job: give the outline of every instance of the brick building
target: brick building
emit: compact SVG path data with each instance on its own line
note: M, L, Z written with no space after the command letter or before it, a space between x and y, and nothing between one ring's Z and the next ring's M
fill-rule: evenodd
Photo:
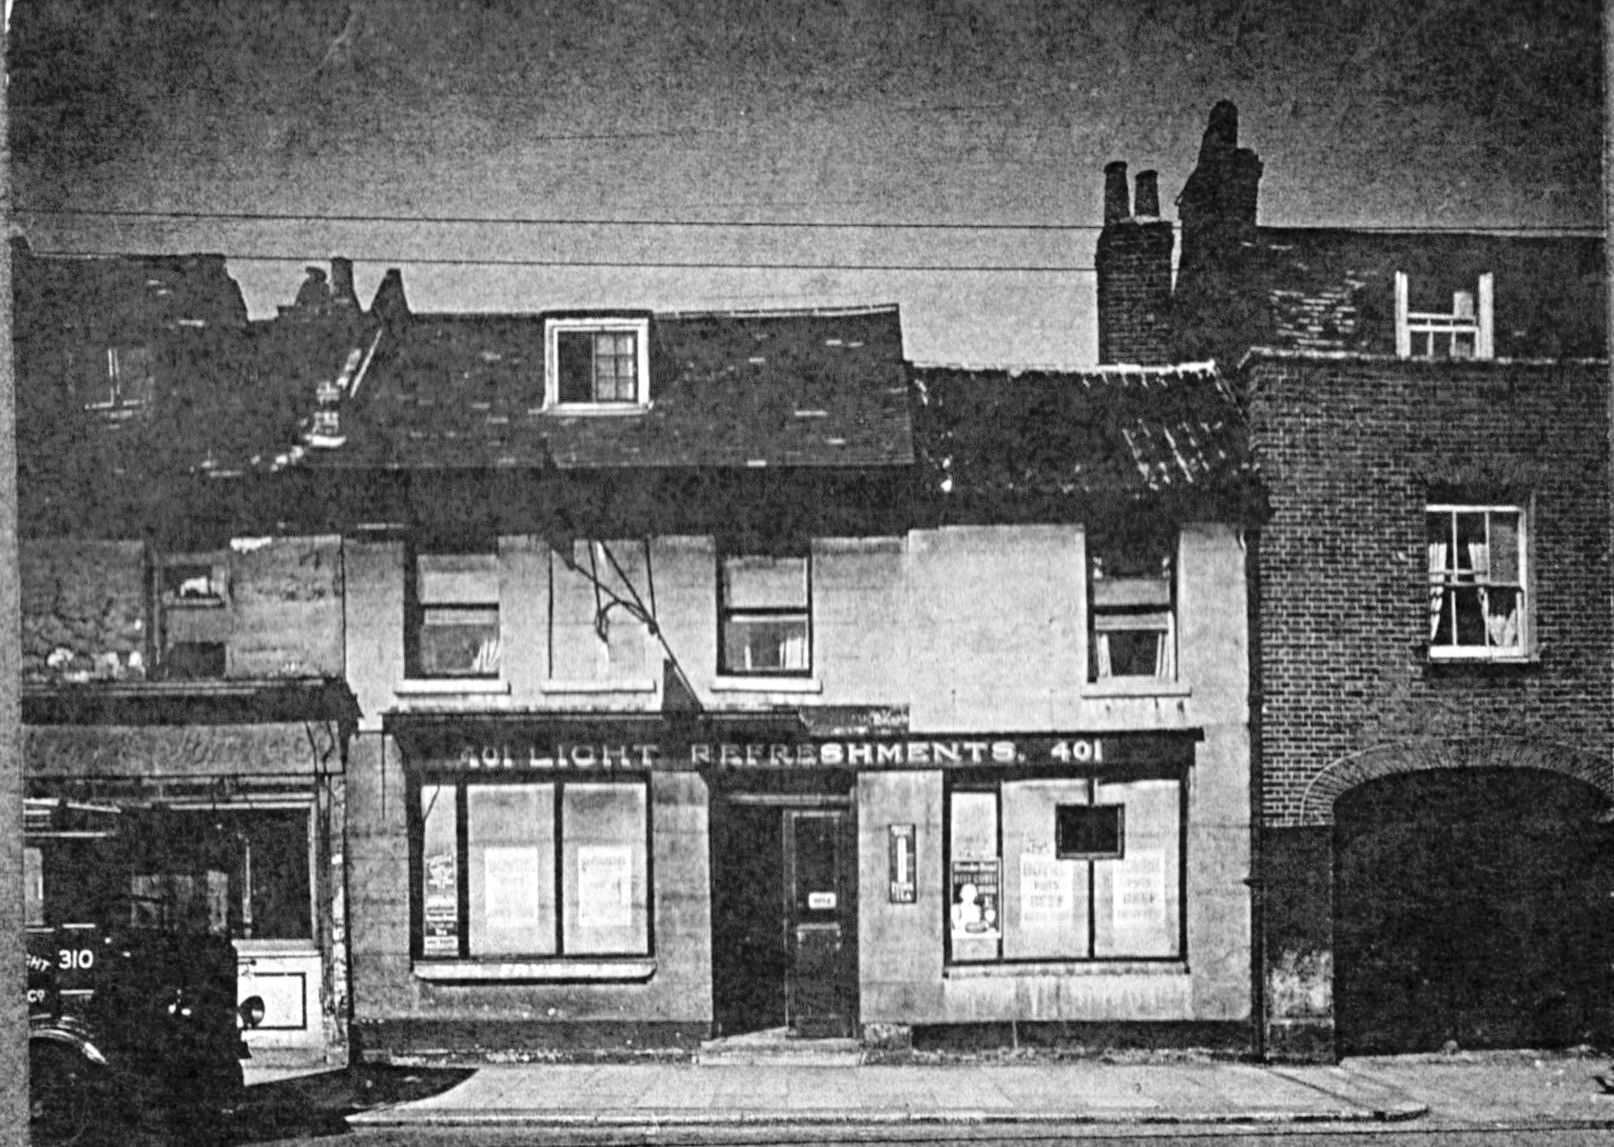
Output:
M1172 302L1177 354L1225 361L1249 418L1250 452L1269 497L1270 515L1251 541L1256 626L1252 678L1260 798L1258 955L1263 1019L1258 1039L1268 1055L1313 1057L1460 1046L1563 1045L1609 1038L1614 997L1608 954L1614 944L1614 842L1610 825L1614 620L1610 610L1609 402L1602 241L1588 238L1260 227L1255 216L1261 161L1238 144L1236 111L1226 103L1214 110L1198 165L1180 199L1184 251Z

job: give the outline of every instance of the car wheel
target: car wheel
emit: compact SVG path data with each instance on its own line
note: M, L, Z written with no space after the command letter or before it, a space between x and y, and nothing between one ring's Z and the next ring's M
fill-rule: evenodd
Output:
M67 1145L85 1143L95 1125L98 1109L95 1067L73 1048L35 1040L30 1047L30 1139L35 1144Z

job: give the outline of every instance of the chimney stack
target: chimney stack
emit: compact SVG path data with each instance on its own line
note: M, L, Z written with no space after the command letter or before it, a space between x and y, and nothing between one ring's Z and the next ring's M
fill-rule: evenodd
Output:
M390 268L386 272L372 301L371 314L388 326L409 319L410 313L400 269Z
M359 308L358 300L355 292L353 276L353 263L350 258L340 257L332 257L330 286L332 307L340 311L358 312Z
M1106 226L1130 218L1131 212L1128 198L1127 165L1124 161L1114 161L1107 164L1104 169L1105 182L1104 199L1104 221Z
M1158 176L1152 169L1137 174L1135 200L1129 203L1126 162L1115 161L1105 165L1104 226L1098 238L1096 261L1098 305L1098 357L1101 364L1163 365L1172 361L1173 343L1171 319L1173 224L1159 218Z

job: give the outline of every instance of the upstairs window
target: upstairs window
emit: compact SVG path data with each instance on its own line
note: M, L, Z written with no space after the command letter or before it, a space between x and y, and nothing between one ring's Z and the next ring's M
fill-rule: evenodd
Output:
M84 408L115 418L126 417L148 409L152 404L155 388L152 350L146 345L109 346L94 379L87 382L84 394Z
M553 319L546 326L546 403L551 406L608 412L637 410L648 405L648 319L605 320Z
M1413 284L1405 272L1396 272L1395 288L1397 355L1404 358L1457 359L1489 359L1493 357L1493 276L1489 273L1482 274L1475 283L1452 291L1449 296L1442 294L1431 283L1425 296L1422 284Z
M811 562L808 554L793 555L732 554L721 557L719 565L719 673L736 675L808 675L811 671Z
M497 678L500 671L500 623L498 561L496 552L462 552L416 551L411 559L406 632L406 673L409 678Z
M1088 536L1090 682L1121 680L1176 680L1175 594L1174 589L1175 544L1172 538L1155 533L1097 534Z
M1429 595L1428 617L1431 658L1508 659L1522 657L1527 649L1527 600L1528 582L1525 510L1519 505L1430 505L1426 512Z
M228 673L228 649L234 630L228 557L221 553L159 555L156 564L157 677L166 680L196 680L224 678Z

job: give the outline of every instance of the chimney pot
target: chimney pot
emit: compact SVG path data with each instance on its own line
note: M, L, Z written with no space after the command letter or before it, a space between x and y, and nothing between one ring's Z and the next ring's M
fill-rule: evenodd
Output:
M338 256L330 258L331 272L330 283L332 304L337 308L357 311L359 306L354 286L353 273L353 264L352 259Z
M1106 225L1127 219L1131 215L1127 182L1127 164L1123 161L1112 161L1105 166L1104 221Z
M1147 170L1138 173L1136 177L1136 188L1134 202L1134 215L1139 218L1158 218L1160 214L1160 204L1158 186L1158 173L1153 170Z

